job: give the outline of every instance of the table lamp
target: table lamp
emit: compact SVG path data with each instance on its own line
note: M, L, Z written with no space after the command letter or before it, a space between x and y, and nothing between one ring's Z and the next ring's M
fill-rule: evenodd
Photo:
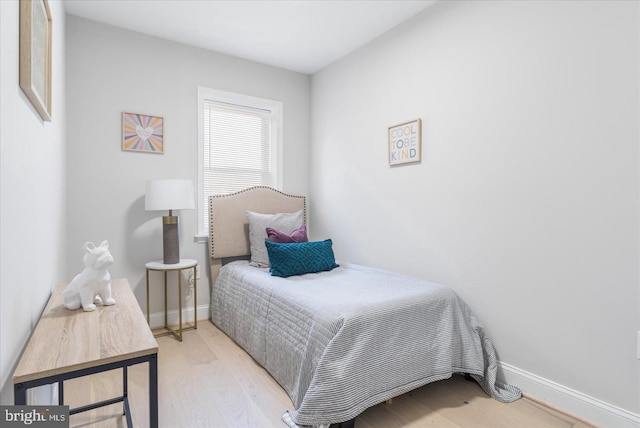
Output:
M163 216L163 264L176 264L180 262L179 245L178 216L173 216L173 210L195 209L195 202L193 184L191 180L165 179L159 180L150 180L146 182L145 199L145 210L149 211L164 210L169 210L168 216Z

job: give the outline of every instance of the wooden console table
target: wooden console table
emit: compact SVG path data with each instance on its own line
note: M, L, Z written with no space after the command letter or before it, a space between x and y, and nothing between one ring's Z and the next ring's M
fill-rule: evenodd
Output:
M127 367L147 362L149 366L149 426L158 428L158 373L157 358L158 346L126 278L112 280L112 292L117 304L110 306L98 306L93 312L85 312L81 309L70 311L63 306L62 295L66 285L56 287L37 324L14 373L14 400L16 405L25 405L27 389L42 385L59 383L59 405L64 405L64 394L63 381L118 368L123 368L123 396L69 410L71 415L77 413L116 403L123 402L128 427L132 427L127 385Z

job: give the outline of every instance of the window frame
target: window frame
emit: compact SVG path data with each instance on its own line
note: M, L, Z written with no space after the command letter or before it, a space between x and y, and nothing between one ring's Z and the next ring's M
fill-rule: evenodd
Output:
M205 243L208 239L209 232L205 226L205 221L204 217L208 210L208 205L204 200L204 109L205 101L212 101L267 110L271 111L270 154L270 167L273 181L270 185L278 190L282 190L282 157L283 135L283 103L279 101L205 87L198 86L198 155L197 210L197 227L196 242Z

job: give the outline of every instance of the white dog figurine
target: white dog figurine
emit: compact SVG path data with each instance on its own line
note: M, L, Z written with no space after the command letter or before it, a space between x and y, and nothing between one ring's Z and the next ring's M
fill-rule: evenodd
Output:
M84 244L84 248L86 252L83 259L85 268L82 272L75 276L71 282L63 292L63 301L66 308L72 310L77 310L81 305L84 311L92 311L96 309L96 304L112 305L116 303L111 294L111 278L107 269L113 262L113 258L108 248L108 241L104 240L97 248L91 241Z

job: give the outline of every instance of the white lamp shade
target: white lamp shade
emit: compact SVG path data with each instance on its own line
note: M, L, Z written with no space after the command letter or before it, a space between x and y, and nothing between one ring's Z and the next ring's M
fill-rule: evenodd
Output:
M146 182L145 199L145 210L149 211L162 210L174 210L195 209L195 202L193 182L189 180L165 179L160 180L150 180Z

